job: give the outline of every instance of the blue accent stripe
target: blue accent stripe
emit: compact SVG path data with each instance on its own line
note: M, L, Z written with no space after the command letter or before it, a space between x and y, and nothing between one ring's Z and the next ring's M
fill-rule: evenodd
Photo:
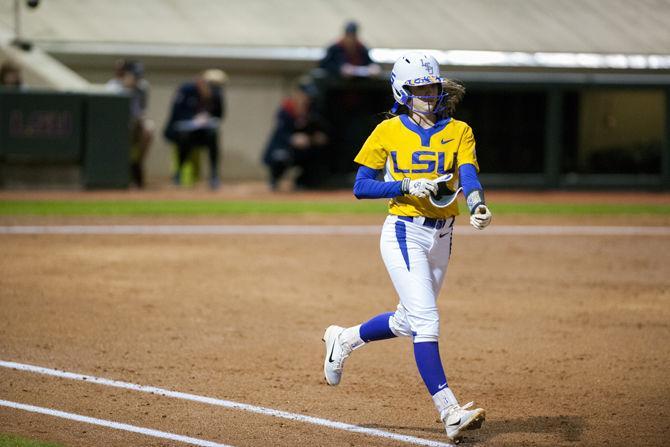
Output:
M359 199L390 198L401 196L403 194L401 190L402 181L380 181L376 180L377 176L380 171L361 165L358 170L353 190L355 197Z
M441 361L438 344L437 342L422 342L418 343L414 343L414 350L415 360L421 376L431 395L435 394L447 386L447 379Z
M407 246L406 235L406 227L403 221L398 220L395 224L396 236L399 246L407 267L407 270L410 271L409 258Z
M447 124L451 121L451 117L446 118L439 121L432 127L427 129L423 128L417 124L407 115L399 115L400 120L407 129L415 133L420 136L422 146L426 147L430 147L430 140L433 135L439 132L445 128Z
M362 340L367 343L371 341L376 341L397 337L392 331L390 327L390 319L394 314L394 312L389 312L387 313L381 314L374 317L361 325L359 333Z
M453 230L455 219L456 218L452 217L451 222L449 226L451 232L450 236L449 255L450 257L452 252L453 238Z
M476 169L474 165L470 163L467 163L460 166L459 171L460 184L463 188L463 193L466 198L473 190L483 190L482 186L478 178Z

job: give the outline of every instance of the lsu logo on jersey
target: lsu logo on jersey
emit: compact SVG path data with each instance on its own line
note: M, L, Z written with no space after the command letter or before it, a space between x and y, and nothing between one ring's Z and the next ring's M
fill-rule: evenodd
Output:
M410 166L399 166L397 158L397 151L389 151L393 173L406 174L416 174L435 173L442 175L454 172L456 164L457 153L453 152L453 158L449 161L446 152L438 152L426 150L419 150L412 153Z

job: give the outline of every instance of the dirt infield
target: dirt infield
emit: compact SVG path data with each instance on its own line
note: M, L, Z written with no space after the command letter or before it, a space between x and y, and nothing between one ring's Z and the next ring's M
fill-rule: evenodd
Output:
M301 236L253 235L185 236L147 235L0 235L0 360L42 366L287 411L442 442L447 440L414 364L410 339L377 342L356 351L348 362L341 386L327 388L322 377L322 331L331 322L348 326L395 307L397 298L379 256L378 236L305 235ZM481 446L667 445L670 432L670 236L467 236L456 233L448 277L439 302L442 319L441 352L450 383L462 403L473 399L488 412L483 429L469 433L463 444ZM235 446L406 446L412 444L279 418L0 367L0 399L70 412L204 439ZM182 445L186 444L0 407L0 431L75 446ZM283 218L269 220L262 217L216 219L216 223L283 223L382 224L383 216ZM119 218L104 223L210 223L215 219ZM4 218L0 225L82 222L80 218ZM640 216L617 224L668 225L667 217ZM605 217L576 219L579 224L606 224ZM525 217L521 224L548 223L547 217Z

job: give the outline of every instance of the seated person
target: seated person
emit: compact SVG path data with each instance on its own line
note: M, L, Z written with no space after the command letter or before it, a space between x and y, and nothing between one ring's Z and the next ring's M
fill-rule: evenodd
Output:
M296 189L315 188L323 177L325 153L328 141L324 123L313 110L309 84L304 82L293 89L291 96L283 100L277 114L277 123L265 150L262 162L268 167L270 176L270 187L273 191L278 189L278 184L282 177L289 168L295 166L299 167L301 171L295 182Z
M219 161L219 128L224 116L225 109L222 88L227 79L226 75L222 70L210 69L197 76L193 82L186 82L180 86L173 101L170 115L163 135L178 146L178 168L173 180L175 184L179 184L181 170L185 162L190 156L192 150L199 146L204 146L208 149L210 164L210 188L215 189L220 186Z

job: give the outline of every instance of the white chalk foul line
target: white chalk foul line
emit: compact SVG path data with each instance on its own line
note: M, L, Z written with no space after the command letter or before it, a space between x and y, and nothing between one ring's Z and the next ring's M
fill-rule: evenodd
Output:
M59 234L126 235L378 235L381 230L381 225L231 225L98 225L26 226L16 225L14 226L0 226L0 234ZM466 225L457 225L455 231L457 235L469 236L473 235L490 236L508 235L539 236L555 235L560 236L670 236L670 227L666 226L544 226L522 225L493 225L480 232Z
M43 414L109 428L125 431L137 433L153 437L177 441L194 445L208 447L232 447L232 446L166 432L127 424L101 419L61 411L48 408L35 406L3 400L0 400L0 406L12 408L29 412Z
M383 438L415 445L435 447L454 447L453 444L429 440L412 436L398 434L320 418L263 407L231 401L169 390L156 387L141 385L92 376L63 371L32 365L0 360L0 367L30 372L63 378L88 382L113 387L125 389L217 406L286 419L293 421L302 422L334 429Z
M353 226L317 225L66 225L64 226L0 226L0 234L106 234L139 235L143 234L154 235L253 235L362 235L379 233L381 226Z

